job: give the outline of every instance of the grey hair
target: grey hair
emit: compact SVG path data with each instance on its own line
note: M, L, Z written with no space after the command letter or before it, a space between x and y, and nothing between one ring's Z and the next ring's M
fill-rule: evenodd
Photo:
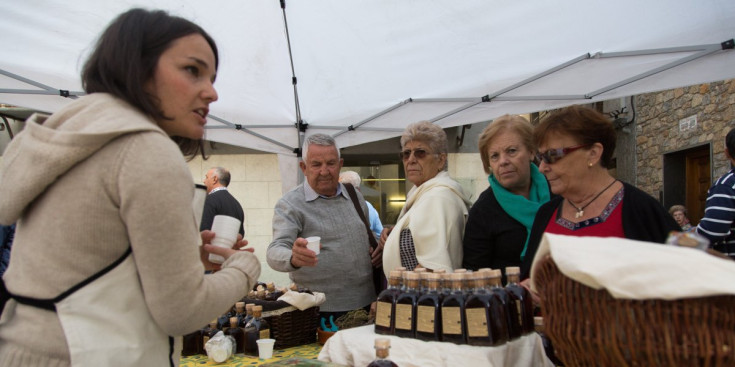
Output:
M231 175L229 171L222 167L213 167L210 169L214 170L214 173L218 179L221 184L226 187L229 185L231 179Z
M352 184L351 185L354 187L359 189L361 183L361 179L358 173L354 171L345 171L339 174L339 182Z
M330 136L326 134L317 133L309 136L305 138L302 148L302 160L306 161L308 150L309 145L330 146L334 146L337 151L338 159L340 159L340 151L337 145L335 140Z
M400 139L401 149L409 142L414 141L420 141L428 144L432 151L428 153L444 154L448 154L448 145L447 136L444 130L439 126L428 121L420 121L408 125L402 134ZM446 159L442 170L446 171L448 168L448 159Z

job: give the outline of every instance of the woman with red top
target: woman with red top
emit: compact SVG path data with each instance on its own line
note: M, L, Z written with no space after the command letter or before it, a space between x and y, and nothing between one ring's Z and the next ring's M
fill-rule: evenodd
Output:
M651 242L663 243L671 230L679 230L678 225L657 200L632 185L619 181L609 173L616 142L616 133L612 124L604 115L592 109L580 106L570 106L550 114L534 130L534 139L538 147L539 169L548 180L552 193L559 195L540 207L531 229L527 251L522 268L522 278L528 278L533 259L544 232L576 236L618 237Z

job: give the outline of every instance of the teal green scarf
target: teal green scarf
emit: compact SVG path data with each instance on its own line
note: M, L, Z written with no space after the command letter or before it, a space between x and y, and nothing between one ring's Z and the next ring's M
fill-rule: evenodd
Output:
M527 249L531 228L536 214L540 206L550 200L550 194L547 181L545 177L534 163L530 163L531 177L531 182L529 196L529 200L522 196L514 194L505 189L496 179L491 173L488 177L488 180L495 196L501 207L506 213L526 227L527 231L527 236L521 256L521 260L524 259Z

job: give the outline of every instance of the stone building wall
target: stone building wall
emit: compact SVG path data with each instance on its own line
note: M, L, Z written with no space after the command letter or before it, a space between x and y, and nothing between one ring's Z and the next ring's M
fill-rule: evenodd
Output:
M729 165L724 153L724 139L728 131L735 126L735 79L639 95L635 97L636 119L636 180L635 185L656 198L663 189L663 155L672 152L708 143L712 145L712 179L714 180L729 170ZM697 127L680 132L679 121L693 115L697 116Z

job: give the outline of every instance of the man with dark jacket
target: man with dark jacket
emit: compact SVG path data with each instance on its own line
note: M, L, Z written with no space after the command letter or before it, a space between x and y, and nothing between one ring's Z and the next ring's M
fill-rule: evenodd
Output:
M213 220L216 215L225 215L237 218L241 221L239 232L244 238L244 212L239 202L228 192L227 187L229 185L231 176L229 171L221 167L213 167L206 173L204 181L208 194L204 204L204 208L200 226L200 231L205 230L211 230Z

